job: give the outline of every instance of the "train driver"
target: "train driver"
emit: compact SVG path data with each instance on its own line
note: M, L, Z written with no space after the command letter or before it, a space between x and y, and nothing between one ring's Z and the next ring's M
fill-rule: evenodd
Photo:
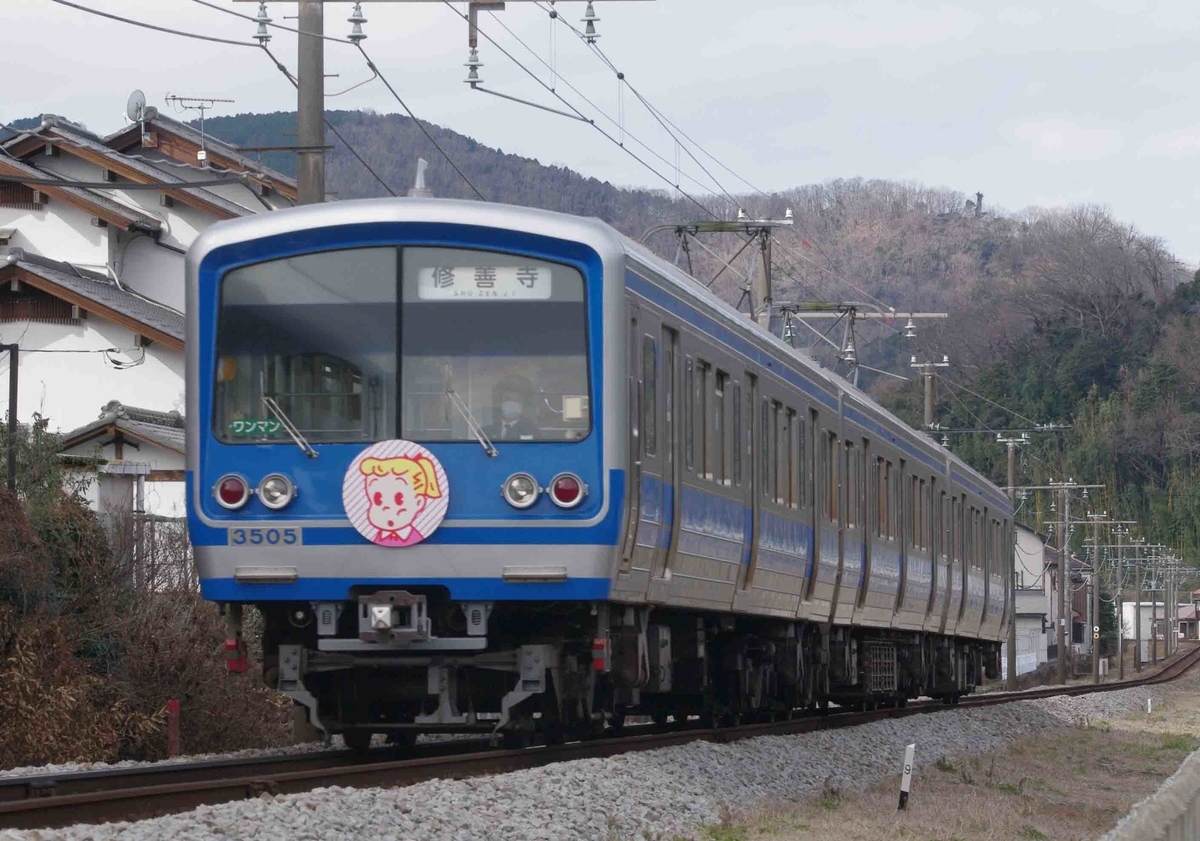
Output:
M493 440L533 440L537 432L536 413L534 406L534 390L529 380L522 376L511 374L498 381L493 390L493 402L494 422L484 431Z

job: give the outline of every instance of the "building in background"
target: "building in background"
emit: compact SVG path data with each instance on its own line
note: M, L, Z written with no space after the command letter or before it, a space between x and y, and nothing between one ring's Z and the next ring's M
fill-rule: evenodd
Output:
M1017 522L1015 552L1016 600L1016 663L1018 675L1032 672L1048 661L1048 636L1053 627L1051 619L1051 596L1046 587L1046 573L1047 553L1054 551L1047 548L1048 538ZM1006 649L1002 661L1003 667L1007 672L1007 654Z
M170 460L162 453L133 446L134 434L123 427L184 410L184 254L196 236L215 222L291 206L296 200L295 180L262 166L233 147L146 107L125 129L102 137L62 117L45 115L37 127L11 134L0 145L0 342L20 344L18 419L27 423L35 412L68 437L67 455L78 456L82 447L99 446L111 460L112 470L99 472L92 499L106 511L138 509L136 476L161 476ZM183 483L156 480L143 498L145 512L155 515L183 515ZM7 414L7 389L0 389L0 413Z

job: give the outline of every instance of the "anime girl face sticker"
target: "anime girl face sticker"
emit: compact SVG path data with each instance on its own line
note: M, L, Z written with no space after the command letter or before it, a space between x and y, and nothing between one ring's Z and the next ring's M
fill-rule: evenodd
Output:
M445 471L432 453L415 443L401 440L390 440L376 443L359 454L348 468L343 481L343 504L350 521L363 536L377 545L398 548L412 546L426 539L440 524L448 508L449 486Z

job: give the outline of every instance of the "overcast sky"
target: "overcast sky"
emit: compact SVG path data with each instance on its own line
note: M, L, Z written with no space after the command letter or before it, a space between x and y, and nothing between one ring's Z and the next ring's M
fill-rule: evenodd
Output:
M1109 205L1118 217L1164 239L1185 261L1200 261L1200 7L1192 0L1041 0L1037 2L884 0L784 2L780 0L597 0L601 48L645 97L731 169L766 191L841 177L904 179L985 194L985 204L1011 209L1089 202ZM131 28L43 0L3 0L9 37L0 58L8 82L0 106L0 120L57 112L102 133L121 128L127 95L138 87L160 108L167 93L236 99L211 114L295 109L295 91L259 52ZM471 91L465 84L466 24L440 2L364 2L368 52L420 117L497 147L624 185L664 186L634 160L583 124ZM185 0L78 0L81 4L171 27L249 41L255 25ZM616 78L574 36L560 27L556 63L563 77L614 117L618 107ZM498 92L558 104L494 47L481 38L482 77ZM500 18L544 59L549 59L550 21L533 3L510 2ZM370 75L357 52L345 45L327 43L328 92L335 92ZM626 129L673 163L674 144L629 94L625 96ZM330 108L400 109L385 88L376 83L328 100ZM480 27L546 79L550 73L484 13ZM326 8L326 33L344 37L351 5L339 1ZM271 47L294 70L296 36L275 30ZM294 27L295 2L270 2L275 21ZM585 4L560 1L562 15L577 24ZM254 3L212 0L228 8L253 15ZM727 190L747 189L724 171L713 169ZM685 169L704 181L703 174L684 157Z

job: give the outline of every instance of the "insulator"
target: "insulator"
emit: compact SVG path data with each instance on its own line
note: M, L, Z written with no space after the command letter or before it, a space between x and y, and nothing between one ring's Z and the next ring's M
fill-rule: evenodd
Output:
M483 65L478 56L477 48L471 48L468 60L463 66L468 67L468 76L464 81L474 87L483 81L480 76L478 71Z
M366 23L367 19L362 12L360 2L355 2L351 16L346 20L352 24L352 30L348 37L349 40L356 44L368 37L362 31L362 24Z
M941 442L942 446L948 449L950 444L950 440L947 435L942 435Z
M254 38L259 41L260 45L265 46L272 39L272 35L268 32L268 26L272 21L267 12L265 0L260 1L258 13L256 17L257 26L257 30Z
M581 20L584 25L584 36L587 43L592 45L601 36L596 32L595 25L600 19L595 12L592 0L588 0L584 16Z
M916 334L916 326L912 318L909 318L904 328L903 336L907 338L914 338Z

